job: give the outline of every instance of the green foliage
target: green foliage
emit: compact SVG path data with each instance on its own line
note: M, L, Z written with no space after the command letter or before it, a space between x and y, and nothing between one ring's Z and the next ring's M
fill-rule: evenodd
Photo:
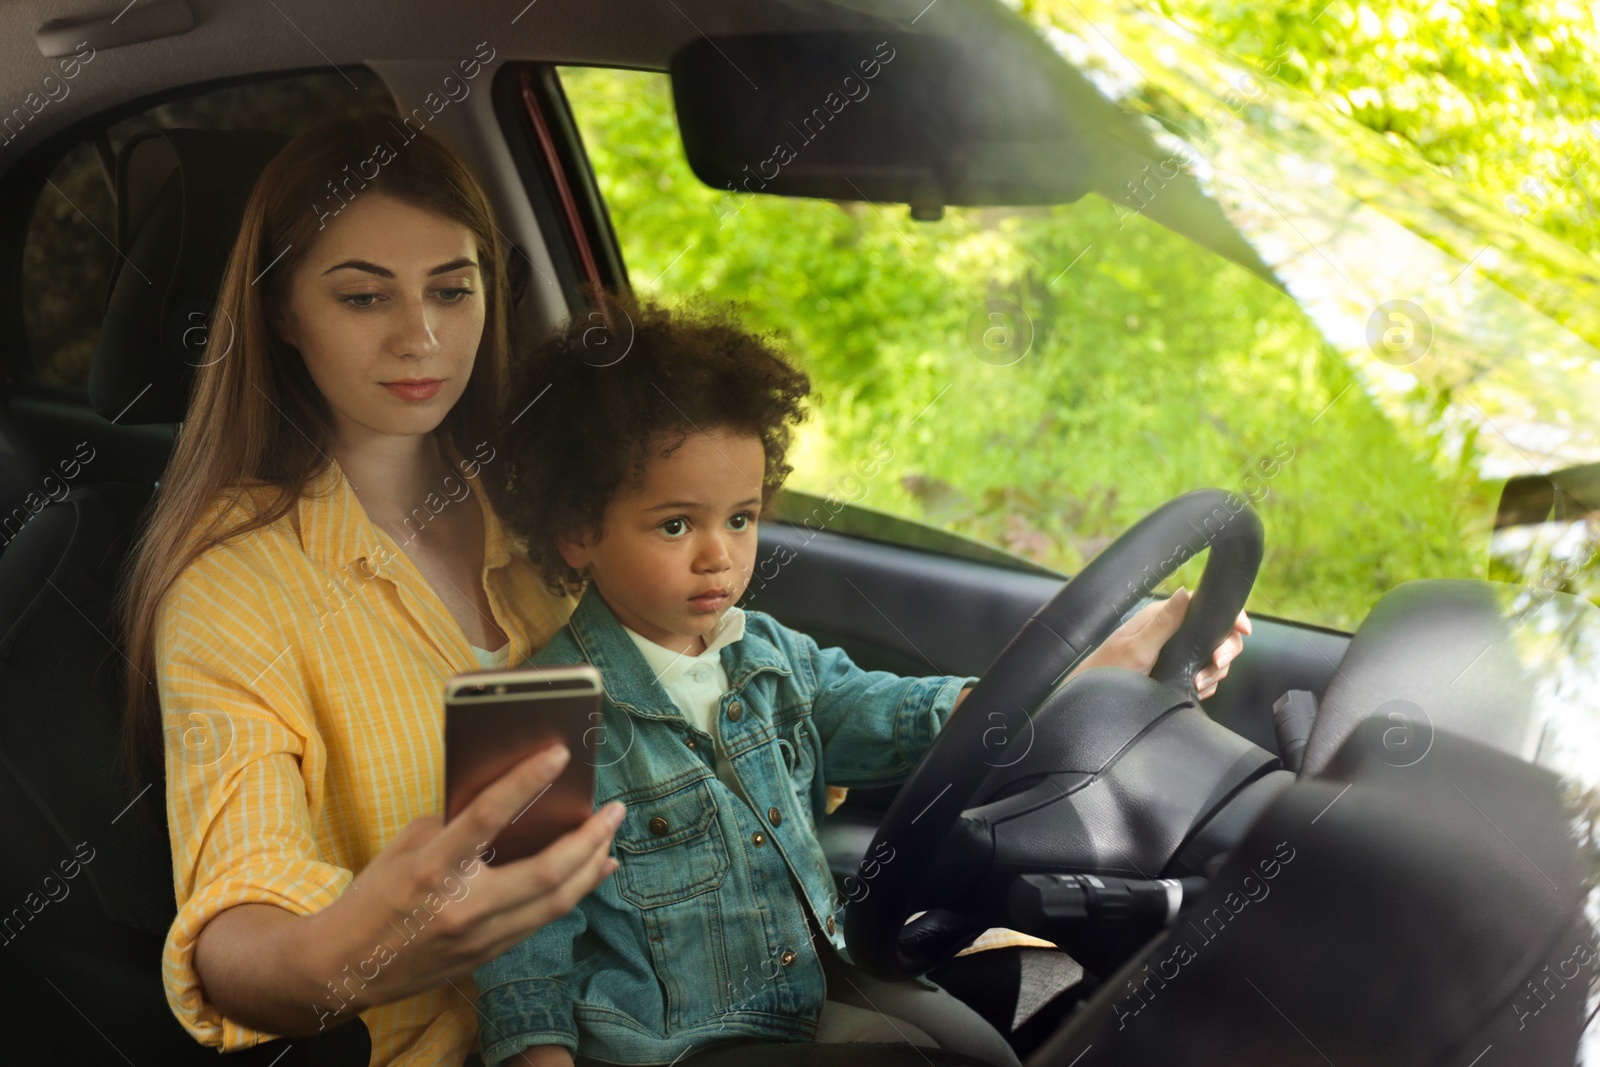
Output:
M793 484L978 538L1065 571L1073 572L1151 507L1202 485L1236 490L1255 502L1267 526L1268 553L1250 610L1349 628L1395 583L1419 576L1481 576L1492 495L1437 435L1402 431L1374 406L1349 367L1286 294L1184 239L1098 199L1047 209L950 210L938 223L912 223L903 208L720 193L698 183L683 160L664 76L611 70L570 70L562 75L638 292L670 303L700 295L736 301L751 328L777 334L816 385L812 420L797 446ZM860 456L893 454L856 492ZM1194 588L1197 561L1175 578Z
M1442 170L1591 255L1600 253L1600 216L1594 201L1600 169L1600 24L1588 0L1291 0L1270 4L1220 0L1151 0L1151 4L1216 46L1258 64L1268 74L1309 93L1373 129L1410 146ZM1061 0L1038 0L1047 9Z

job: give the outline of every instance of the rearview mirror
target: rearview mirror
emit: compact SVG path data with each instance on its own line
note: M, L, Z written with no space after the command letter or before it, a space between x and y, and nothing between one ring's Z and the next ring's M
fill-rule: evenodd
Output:
M679 50L669 63L675 103L687 160L697 177L714 188L792 196L908 203L917 217L937 217L944 206L1051 204L1076 201L1092 188L1093 155L1071 113L1075 104L1092 99L1103 109L1111 107L1073 70L1047 50L1016 42L986 42L982 50L947 38L886 31L866 33L789 33L700 38Z

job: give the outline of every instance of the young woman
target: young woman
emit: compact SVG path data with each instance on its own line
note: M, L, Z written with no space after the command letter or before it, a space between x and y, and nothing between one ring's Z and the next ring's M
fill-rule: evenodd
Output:
M442 686L450 674L527 658L569 617L573 602L549 594L525 557L510 548L478 485L480 470L495 462L506 354L505 253L483 192L460 161L436 141L376 116L324 121L287 145L257 182L220 288L212 341L130 580L125 620L129 642L129 742L136 754L164 747L178 911L163 957L169 1004L197 1040L227 1051L277 1035L310 1035L360 1014L372 1034L375 1064L460 1064L476 1043L471 970L570 909L615 867L608 853L621 806L610 806L540 855L494 868L482 863L484 845L556 775L560 761L527 760L446 827L442 823Z

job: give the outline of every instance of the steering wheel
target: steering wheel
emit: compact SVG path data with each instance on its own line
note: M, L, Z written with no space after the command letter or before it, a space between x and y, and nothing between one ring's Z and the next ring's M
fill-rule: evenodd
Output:
M1033 713L1050 698L1074 663L1105 640L1140 599L1200 551L1210 549L1206 567L1181 627L1162 650L1150 678L1165 685L1169 703L1199 707L1192 679L1230 631L1252 588L1264 547L1261 521L1238 494L1208 488L1182 495L1150 513L1103 551L1022 626L957 709L888 810L855 876L861 895L850 893L844 931L853 962L880 978L901 979L922 974L964 947L986 924L958 921L935 909L908 924L909 915L928 907L938 856L970 805L981 797L994 766L977 755L1033 729ZM1085 715L1055 725L1056 733L1098 729L1099 716Z

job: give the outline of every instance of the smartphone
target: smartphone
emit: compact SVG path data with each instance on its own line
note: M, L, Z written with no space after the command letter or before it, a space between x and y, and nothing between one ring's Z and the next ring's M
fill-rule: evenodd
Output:
M445 693L446 823L467 807L479 793L528 756L562 742L573 755L556 780L529 801L495 839L487 863L498 865L535 854L581 823L594 811L594 761L585 757L587 735L600 728L602 687L599 672L589 664L465 673L449 679Z

